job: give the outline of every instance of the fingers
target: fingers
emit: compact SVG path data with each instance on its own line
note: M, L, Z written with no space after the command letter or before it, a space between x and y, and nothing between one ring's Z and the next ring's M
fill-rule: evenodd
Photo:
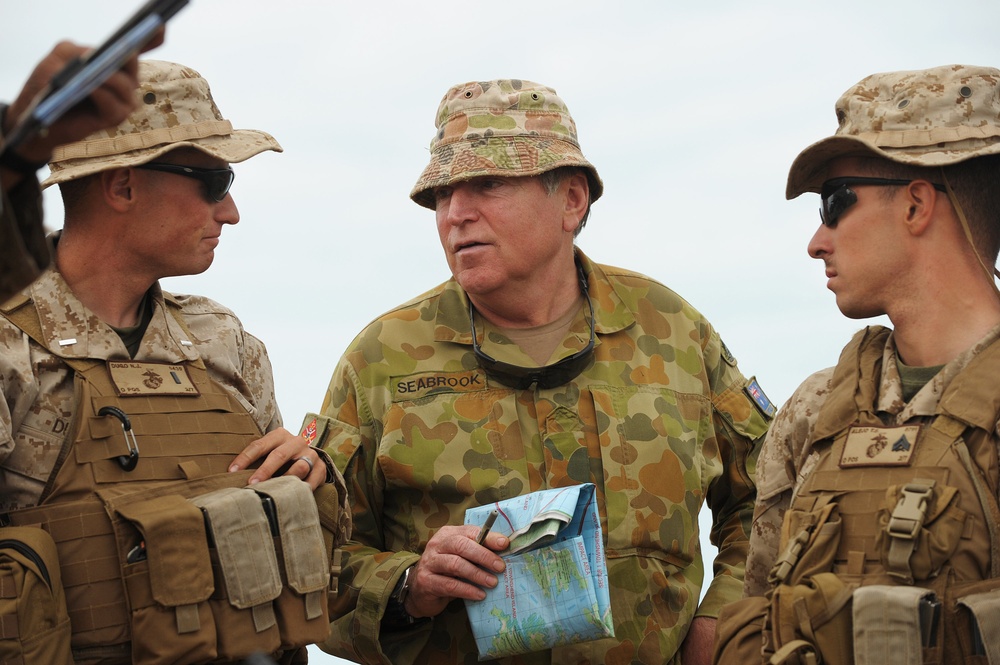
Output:
M249 480L249 484L255 484L272 477L283 475L291 475L306 481L314 490L325 482L327 472L325 464L316 450L309 447L305 439L282 428L278 428L253 441L235 457L230 467L230 472L246 469L259 460L264 459Z
M307 447L306 451L300 456L294 460L292 465L286 473L300 477L311 486L314 490L326 482L327 476L327 469L324 461L315 449ZM303 477L302 472L303 468L308 469Z
M494 588L498 582L496 574L504 570L504 561L489 548L479 545L475 541L479 531L476 526L444 526L429 540L416 568L411 574L410 592L407 598L407 608L414 617L437 615L452 599L482 600L485 596L484 588ZM490 534L486 544L502 549L507 546L507 538L498 534Z
M159 28L141 50L143 52L151 50L163 44L165 40L166 25Z
M119 125L135 108L137 103L135 91L138 87L138 56L132 56L115 72L91 93L88 98L72 109L50 127L46 135L37 137L21 146L17 152L26 160L39 162L49 161L54 148L59 145L80 140L98 130ZM67 63L86 54L90 50L66 40L57 44L48 55L39 62L8 111L7 126L4 130L9 131L14 122L28 109L34 99ZM165 32L162 28L147 45L146 50L153 48L163 42Z

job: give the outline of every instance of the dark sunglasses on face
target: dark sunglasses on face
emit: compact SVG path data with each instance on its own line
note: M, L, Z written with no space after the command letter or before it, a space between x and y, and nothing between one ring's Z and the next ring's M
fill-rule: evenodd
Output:
M228 193L235 179L235 173L231 168L219 169L211 169L163 163L151 162L137 166L139 168L170 173L198 180L205 185L208 199L217 203L223 201Z
M486 372L487 377L517 390L524 390L535 384L541 389L551 389L565 384L577 377L590 363L595 344L596 323L593 305L588 292L586 277L578 265L582 290L589 308L590 335L588 344L581 350L550 365L541 367L526 367L510 364L496 360L482 351L477 341L473 304L469 301L469 311L473 350L479 366Z
M909 184L915 180L877 178L871 177L850 176L830 179L823 183L821 191L821 202L820 215L822 223L829 228L834 228L842 215L853 205L857 202L857 195L849 186L854 185L887 186L903 186ZM937 183L931 183L938 191L947 192L945 186Z

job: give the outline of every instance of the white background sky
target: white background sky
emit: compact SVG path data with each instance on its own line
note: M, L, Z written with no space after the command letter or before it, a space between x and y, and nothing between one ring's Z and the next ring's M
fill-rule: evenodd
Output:
M782 404L806 374L834 363L842 346L863 322L845 320L825 286L822 264L807 257L805 246L818 223L816 195L783 200L788 166L801 149L835 130L834 103L842 92L869 73L958 63L999 66L996 35L1000 6L995 0L900 0L821 2L798 0L675 2L509 0L501 3L437 1L387 2L193 0L169 24L166 44L147 56L180 62L200 71L210 82L216 102L235 127L267 130L283 144L284 154L266 153L236 167L235 196L243 221L225 230L212 268L203 275L165 280L167 290L208 295L237 311L248 329L266 342L274 366L278 400L288 428L297 429L305 412L318 409L336 360L355 334L375 316L449 277L431 213L411 202L407 194L426 163L436 107L449 86L471 80L521 78L550 85L563 97L576 121L583 150L605 181L605 191L577 244L595 260L644 272L676 290L712 321L748 376L755 374L774 403ZM0 98L11 99L37 61L60 39L100 43L142 0L0 0ZM61 206L54 190L45 195L49 227L61 226ZM313 662L331 663L337 660L314 651Z

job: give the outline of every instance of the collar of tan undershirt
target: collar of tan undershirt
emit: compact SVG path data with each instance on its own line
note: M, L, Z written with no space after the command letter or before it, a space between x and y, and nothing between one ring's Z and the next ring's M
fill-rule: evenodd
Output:
M508 338L523 352L535 361L539 367L546 364L554 351L564 339L583 306L582 297L578 306L570 309L566 314L552 322L539 326L527 328L506 328L487 324L495 330Z

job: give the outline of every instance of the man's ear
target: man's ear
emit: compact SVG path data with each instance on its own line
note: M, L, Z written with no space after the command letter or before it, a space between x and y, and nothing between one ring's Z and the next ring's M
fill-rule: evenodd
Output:
M589 190L589 180L582 171L576 171L564 181L566 187L564 223L564 230L568 232L575 232L579 226L588 208L590 199Z
M935 211L938 197L945 196L934 188L933 184L926 180L913 180L904 190L903 203L906 207L905 224L910 234L916 236L923 235L928 229L935 216Z
M125 212L133 206L135 199L135 174L133 169L125 167L108 170L100 173L99 180L103 197L108 206L119 212Z

